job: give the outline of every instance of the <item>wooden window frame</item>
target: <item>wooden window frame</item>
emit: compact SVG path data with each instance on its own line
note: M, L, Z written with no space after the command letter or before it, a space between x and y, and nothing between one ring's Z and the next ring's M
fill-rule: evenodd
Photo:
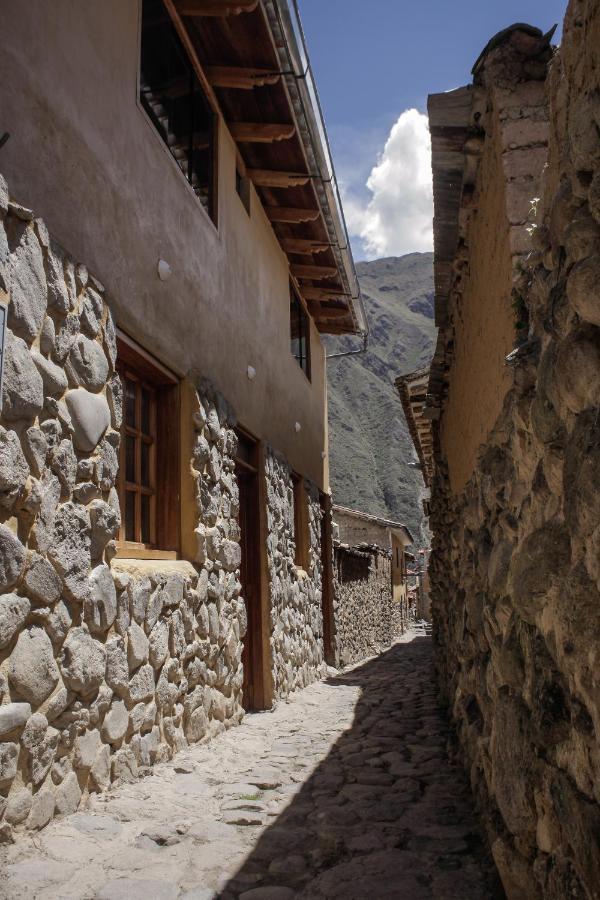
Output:
M296 567L308 573L310 566L310 542L308 508L308 496L304 480L299 474L293 472L292 477L293 489L294 521L295 563Z
M120 377L129 376L152 392L154 409L151 413L151 468L153 472L150 488L142 487L139 482L141 460L141 442L149 442L140 429L129 426L126 420L125 391L123 399L123 415L119 464L118 488L122 522L117 543L117 558L177 559L180 547L180 395L178 378L130 338L119 330L117 334L117 371ZM131 492L151 494L150 542L127 540L125 536L126 494L126 436L128 432L136 440L136 482L128 488ZM139 521L141 501L136 506L136 529ZM140 422L138 405L136 420ZM137 441L140 441L140 451L137 450ZM140 403L138 394L136 404Z

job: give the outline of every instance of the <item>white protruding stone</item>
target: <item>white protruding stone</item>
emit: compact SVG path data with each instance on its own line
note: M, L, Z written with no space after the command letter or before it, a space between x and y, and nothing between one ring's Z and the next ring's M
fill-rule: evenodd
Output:
M157 267L157 272L159 277L161 281L165 281L169 279L172 273L172 269L168 262L162 259L159 259Z

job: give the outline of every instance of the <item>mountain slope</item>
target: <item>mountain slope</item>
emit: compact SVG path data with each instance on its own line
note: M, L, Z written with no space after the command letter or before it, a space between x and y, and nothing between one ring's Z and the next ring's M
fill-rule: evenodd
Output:
M371 330L368 353L331 360L328 365L331 482L335 503L404 522L418 539L423 521L421 502L423 487L420 472L407 464L416 458L394 381L397 376L427 364L432 356L436 331L433 321L433 257L431 253L414 253L409 255L359 263L357 269ZM328 354L356 348L356 339L327 339Z

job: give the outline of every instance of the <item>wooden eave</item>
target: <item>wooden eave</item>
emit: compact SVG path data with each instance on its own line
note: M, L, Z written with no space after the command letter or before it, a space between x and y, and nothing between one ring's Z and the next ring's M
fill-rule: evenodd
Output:
M429 379L429 369L425 368L397 378L395 383L399 394L411 436L420 463L424 481L427 486L431 486L434 470L434 440L432 422L425 414Z
M165 0L165 4L195 64L202 72L201 79L217 112L222 116L237 144L239 155L290 264L290 271L300 272L299 290L319 330L324 333L349 334L356 332L351 299L347 292L323 217L285 81L262 4L224 2L222 15L218 15L219 4L210 0ZM334 300L335 311L326 303Z

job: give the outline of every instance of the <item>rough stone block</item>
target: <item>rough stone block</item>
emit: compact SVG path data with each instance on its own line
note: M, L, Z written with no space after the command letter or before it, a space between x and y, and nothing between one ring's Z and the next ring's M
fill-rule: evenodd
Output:
M9 734L16 729L23 727L31 714L31 704L15 702L6 704L0 706L0 739L4 739Z
M30 812L32 804L32 796L30 791L24 788L12 792L9 796L5 814L6 821L13 825L17 825L25 821Z
M129 667L130 671L133 671L148 660L149 646L149 640L142 628L134 622L129 628L127 634L127 651Z
M72 691L86 696L95 691L100 685L104 677L106 665L106 651L103 645L94 639L84 627L79 627L72 630L66 639L61 657L61 669L64 682Z
M8 316L9 327L30 344L40 331L46 312L47 289L42 250L33 227L23 229L19 243L11 256L10 263L11 300Z
M34 552L29 561L24 580L24 586L30 597L40 603L52 605L58 601L61 595L62 583L60 578L51 564L44 557Z
M8 671L9 680L17 695L35 706L39 706L52 692L58 683L60 674L54 658L52 645L46 632L40 628L30 627L20 633L18 640L9 660Z
M19 747L17 743L11 742L0 743L0 787L5 787L11 783L15 777L17 772L17 763L19 751Z
M6 419L12 421L24 419L33 419L42 409L44 403L43 382L25 342L7 328L6 339L3 386L2 416Z
M0 595L0 649L8 646L15 636L25 623L30 610L30 604L29 600L14 593Z
M65 401L73 426L73 440L78 450L87 453L92 452L98 446L110 424L110 410L106 399L103 394L93 393L81 387L66 392Z
M55 802L54 794L46 788L43 788L33 796L31 809L26 824L28 828L38 830L44 827L52 818L54 814Z

